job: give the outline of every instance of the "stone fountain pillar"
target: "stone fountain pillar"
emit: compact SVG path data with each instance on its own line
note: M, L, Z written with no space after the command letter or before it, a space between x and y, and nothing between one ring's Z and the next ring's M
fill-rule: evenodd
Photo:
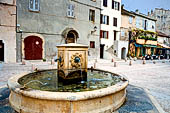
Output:
M68 43L70 44L65 44L57 46L58 50L58 77L64 81L77 81L86 80L87 78L87 72L88 56L88 46L86 45L77 44L73 43Z

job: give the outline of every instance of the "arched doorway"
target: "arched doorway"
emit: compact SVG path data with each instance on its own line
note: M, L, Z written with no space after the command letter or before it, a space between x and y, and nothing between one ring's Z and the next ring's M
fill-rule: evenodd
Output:
M66 28L62 33L63 38L65 39L65 43L67 44L68 43L76 43L78 38L79 38L79 35L77 31L72 28Z
M75 32L71 31L69 31L67 35L66 42L67 43L75 43L77 38Z
M126 57L126 48L124 46L121 51L121 59L125 59Z
M0 40L0 61L4 61L4 44L2 40Z
M24 43L25 49L24 47L25 59L28 60L38 60L42 59L42 53L43 49L42 46L43 42L42 39L36 36L31 36L27 37L25 40L24 38Z

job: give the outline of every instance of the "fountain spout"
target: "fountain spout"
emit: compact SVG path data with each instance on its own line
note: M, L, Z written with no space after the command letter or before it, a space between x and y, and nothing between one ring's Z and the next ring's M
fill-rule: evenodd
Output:
M80 61L80 57L75 57L74 61L75 63L79 63Z
M62 58L60 57L57 59L55 59L55 62L59 61L61 64Z

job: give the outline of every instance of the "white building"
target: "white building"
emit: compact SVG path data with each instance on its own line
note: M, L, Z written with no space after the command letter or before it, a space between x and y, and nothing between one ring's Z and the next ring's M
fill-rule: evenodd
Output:
M121 58L121 50L119 50L119 44L120 46L119 39L120 35L121 17L121 0L102 0L101 5L101 15L100 20L101 25L100 38L101 39L100 46L100 58L108 59L112 59L114 55L118 57Z

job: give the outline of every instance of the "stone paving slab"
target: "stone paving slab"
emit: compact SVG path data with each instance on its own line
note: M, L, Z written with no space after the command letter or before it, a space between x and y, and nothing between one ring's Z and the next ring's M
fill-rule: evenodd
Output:
M127 99L125 103L122 107L118 109L118 113L159 113L159 112L155 106L152 102L148 95L145 91L144 89L131 85L129 85L127 89Z
M159 112L147 94L144 89L131 85L129 85L127 89L127 97L126 101L123 106L113 113L159 113ZM0 89L0 113L16 113L10 106L8 100L8 99L10 92L8 88L6 87Z

